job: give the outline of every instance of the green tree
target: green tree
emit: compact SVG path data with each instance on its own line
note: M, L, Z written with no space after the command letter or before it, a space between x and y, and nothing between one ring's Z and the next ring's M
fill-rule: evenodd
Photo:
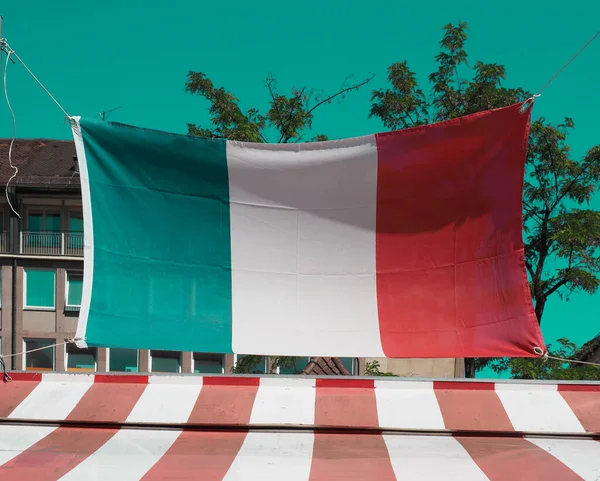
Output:
M527 169L523 202L524 238L526 263L537 319L541 323L548 298L554 294L566 296L575 291L592 294L597 290L600 280L600 212L587 207L600 182L600 145L591 148L582 159L573 158L566 140L569 130L575 126L570 118L555 127L542 118L532 122L527 157ZM499 64L476 61L470 69L465 46L467 38L467 23L461 22L456 25L446 24L440 46L442 51L436 56L437 70L429 75L430 94L426 95L406 61L392 64L388 69L389 88L373 90L370 116L379 118L388 129L401 129L454 118L479 111L507 106L530 98L532 94L521 88L508 88L504 84L506 74L505 67ZM520 361L477 359L466 359L466 377L473 377L476 371L493 362L497 369L518 368Z
M542 118L532 122L527 157L527 173L524 187L523 212L526 266L537 317L541 323L547 300L551 295L568 296L575 291L595 293L600 281L600 212L587 207L600 181L600 146L592 147L582 159L574 159L566 142L568 132L575 126L569 118L556 127ZM480 111L507 106L531 98L531 93L521 88L511 88L504 85L506 71L503 65L478 61L470 66L465 48L467 37L467 23L444 26L439 55L435 56L437 69L428 76L429 84L428 95L419 85L416 74L410 69L406 61L394 63L387 70L389 87L373 90L370 116L379 118L387 129L401 129L454 118ZM357 83L345 84L333 95L320 95L310 88L291 89L290 95L279 92L275 76L269 75L264 82L270 97L268 109L262 113L257 108L241 109L238 98L222 87L216 87L203 72L189 72L185 89L190 93L204 97L209 103L210 127L188 124L189 134L254 142L301 142L311 130L314 111L371 82L372 76ZM482 359L466 359L466 377L473 377L476 370L494 363L500 368L510 368L513 361ZM326 140L326 135L312 136L311 141Z
M516 379L561 380L578 380L582 379L591 380L600 380L600 369L596 366L574 363L565 362L554 358L573 360L579 360L581 356L583 349L578 348L575 344L567 339L563 338L558 340L555 348L552 344L547 345L549 358L523 358L509 359L505 358L496 360L489 365L495 372L500 373L510 369L512 373L512 377Z
M231 372L237 374L257 374L256 366L265 362L265 357L268 367L268 374L276 374L278 369L284 369L296 371L295 373L299 374L298 366L303 362L301 360L307 361L304 363L308 365L307 357L301 358L289 356L270 356L248 355L238 359L231 369Z
M385 376L396 377L395 373L381 371L379 361L375 360L370 362L366 362L364 375L373 377L378 376Z
M259 109L251 108L245 110L240 107L238 98L223 87L216 87L205 73L189 71L185 91L205 98L210 104L209 111L211 118L209 127L202 127L195 124L188 124L188 134L212 138L226 138L232 140L262 143L271 142L277 143L300 142L305 140L305 135L311 131L313 118L316 111L335 101L342 101L350 92L358 90L372 81L373 75L358 82L351 82L352 76L347 77L340 89L329 95L323 94L314 89L306 87L298 88L292 87L290 94L284 94L279 90L277 81L274 75L268 75L264 83L270 96L268 108L262 114ZM327 136L323 134L312 136L311 141L320 141L327 140Z

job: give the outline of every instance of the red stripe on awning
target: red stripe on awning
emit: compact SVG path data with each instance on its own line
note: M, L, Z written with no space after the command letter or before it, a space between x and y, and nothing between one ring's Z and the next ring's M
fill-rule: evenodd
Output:
M357 481L373 480L382 481L396 481L388 450L383 437L379 434L351 434L353 435L315 433L313 456L309 481L328 481L332 480Z
M44 481L56 481L73 469L108 441L119 430L115 429L82 428L64 427L56 430L31 447L0 467L0 480L5 481L23 481L27 480Z
M565 400L586 431L596 433L600 433L600 397L597 390L563 390L559 384L559 392ZM600 386L589 386L599 388Z
M522 438L480 437L459 437L455 437L463 446L475 462L491 481L526 480L565 481L582 481L580 477L556 458L544 450Z
M204 376L203 379L203 385L220 386L259 386L260 382L260 378L256 377L226 377L208 376Z
M472 390L467 390L463 388L455 389L448 383L447 389L439 389L440 386L446 386L446 384L434 383L434 391L439 404L446 429L467 431L471 430L500 431L514 431L514 428L500 400L495 391L486 389Z
M181 481L222 481L238 453L246 437L246 432L205 432L185 431L178 438L168 451L148 472L141 480L146 481L159 481L170 479Z
M246 378L253 382L246 382L239 384L234 384L227 382L204 383L189 418L187 423L198 424L247 425L250 419L251 412L258 389L258 382L254 383L253 378ZM211 378L215 381L229 378Z
M107 422L124 422L132 411L148 384L120 384L104 383L100 382L92 385L66 419L70 421Z
M377 404L375 395L374 384L372 380L348 380L344 383L328 383L326 379L316 379L315 425L322 426L363 428L365 427L374 428L379 427Z
M25 382L20 381L14 372L10 377L14 376L12 382L4 384L0 387L0 418L8 417L17 406L34 390L41 380L41 376L38 376L36 382L31 378Z
M106 383L129 384L148 384L148 375L126 375L104 374L96 374L94 378L94 383Z

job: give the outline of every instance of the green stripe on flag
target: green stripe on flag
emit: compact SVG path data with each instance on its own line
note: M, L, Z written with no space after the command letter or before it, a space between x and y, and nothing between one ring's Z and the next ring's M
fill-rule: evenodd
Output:
M93 286L85 341L91 346L215 352L231 352L231 272L229 192L225 141L170 134L135 128L109 122L82 119L80 122L88 171L93 225Z

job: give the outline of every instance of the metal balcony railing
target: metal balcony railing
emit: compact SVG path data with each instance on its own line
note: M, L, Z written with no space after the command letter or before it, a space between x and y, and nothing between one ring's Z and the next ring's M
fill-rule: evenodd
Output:
M83 257L83 233L79 232L41 232L23 231L20 233L19 254L56 256Z

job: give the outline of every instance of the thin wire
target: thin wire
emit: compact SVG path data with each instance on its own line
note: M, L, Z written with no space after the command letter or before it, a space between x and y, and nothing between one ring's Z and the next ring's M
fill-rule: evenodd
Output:
M3 77L4 81L4 90L6 102L11 113L13 122L13 136L10 143L8 155L10 167L14 170L13 174L8 181L6 185L5 192L6 198L11 209L20 219L20 215L13 206L9 194L9 186L12 180L18 175L19 169L12 163L12 151L14 143L16 139L17 127L15 114L10 102L7 89L7 75L8 67L11 55L13 51L8 49L7 56Z
M2 43L6 51L11 53L23 66L34 79L47 94L62 111L68 119L72 118L61 105L48 90L34 74L24 62L18 55L10 46L6 40L7 39L2 39Z
M63 342L58 343L42 347L24 351L12 354L4 355L0 356L0 358L9 358L29 353L39 351L50 348L72 343L76 343L74 339L70 339Z
M576 363L595 366L600 368L600 363L590 362L587 361L573 360L556 357L547 354L543 356L546 359L551 359L564 362L572 363Z
M593 40L600 35L600 31L597 31L580 49L580 50L573 55L554 75L539 91L537 94L539 96L551 83L578 55L582 53L585 48L591 44Z

